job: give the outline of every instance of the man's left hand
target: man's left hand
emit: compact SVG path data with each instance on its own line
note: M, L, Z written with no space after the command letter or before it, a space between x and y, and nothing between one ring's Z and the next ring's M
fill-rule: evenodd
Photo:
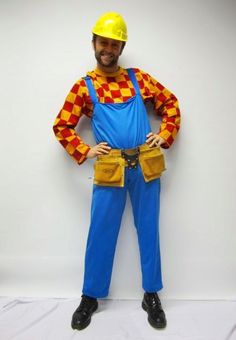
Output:
M155 134L152 132L151 132L145 137L147 137L146 142L150 147L154 147L155 146L159 147L163 144L165 143L165 139L164 139L157 134Z

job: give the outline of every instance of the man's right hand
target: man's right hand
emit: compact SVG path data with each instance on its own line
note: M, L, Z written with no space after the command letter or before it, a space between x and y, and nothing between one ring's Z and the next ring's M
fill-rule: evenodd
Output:
M112 148L108 146L106 142L102 142L92 147L91 148L87 154L87 158L93 158L99 155L106 154L108 154L111 149Z

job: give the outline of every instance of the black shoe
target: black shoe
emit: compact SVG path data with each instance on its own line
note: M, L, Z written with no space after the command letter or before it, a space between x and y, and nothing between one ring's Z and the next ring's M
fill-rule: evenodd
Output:
M157 293L145 293L143 299L142 303L142 307L148 314L148 321L152 327L160 329L166 327L166 319L165 314L162 308L160 300Z
M93 298L82 294L82 298L80 304L76 310L75 311L72 317L71 326L74 329L81 330L85 328L89 325L91 321L91 317L93 313L98 307L98 303L96 298Z

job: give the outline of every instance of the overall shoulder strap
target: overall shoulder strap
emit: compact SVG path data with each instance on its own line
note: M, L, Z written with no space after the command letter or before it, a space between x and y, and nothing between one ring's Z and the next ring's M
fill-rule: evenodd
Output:
M90 77L88 76L83 77L84 81L85 80L87 88L88 88L89 94L93 103L97 103L98 102L98 98L97 97L96 92L93 85Z
M137 79L136 78L134 70L132 68L128 68L127 71L131 81L134 87L136 94L140 94L140 90Z

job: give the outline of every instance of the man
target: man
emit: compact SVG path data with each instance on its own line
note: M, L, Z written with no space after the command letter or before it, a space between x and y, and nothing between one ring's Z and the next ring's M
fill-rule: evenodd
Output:
M84 280L81 301L72 318L72 328L80 330L88 326L93 313L98 307L97 299L108 295L115 249L122 216L128 191L130 196L138 238L141 262L142 276L142 284L144 291L142 307L147 313L149 323L156 328L164 328L166 324L166 318L157 292L162 288L162 284L159 239L159 212L160 178L162 172L165 168L163 155L159 147L169 148L173 142L179 129L180 119L180 114L176 97L157 81L148 74L136 68L124 69L118 65L118 61L127 40L127 29L124 20L118 13L108 12L100 17L93 28L93 37L92 44L97 62L96 69L87 73L87 76L78 80L69 93L63 106L54 123L54 131L58 140L77 163L81 164L87 159L96 157L90 227L88 236L85 260ZM74 130L83 113L91 119L92 130L97 144L91 147L85 143ZM144 102L153 101L155 112L162 117L159 133L152 133Z

